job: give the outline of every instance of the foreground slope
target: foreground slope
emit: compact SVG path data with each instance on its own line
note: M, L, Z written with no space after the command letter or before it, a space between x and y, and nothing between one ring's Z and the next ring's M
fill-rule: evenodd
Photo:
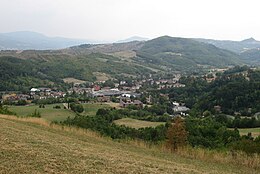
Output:
M114 142L108 139L99 137L93 133L88 132L83 132L82 130L70 129L66 127L62 128L57 126L50 126L44 121L39 119L27 120L18 119L14 117L0 115L0 165L0 173L252 173L256 172L248 168L236 167L229 164L221 164L204 162L196 160L187 159L171 154L132 145Z

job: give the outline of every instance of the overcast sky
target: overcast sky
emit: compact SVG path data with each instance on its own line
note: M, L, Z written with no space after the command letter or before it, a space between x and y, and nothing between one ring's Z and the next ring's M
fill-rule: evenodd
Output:
M260 40L260 1L258 0L0 0L0 21L1 23L0 32L25 31L33 31L42 33L51 36L60 36L72 38L76 38L113 41L127 38L135 35L144 37L153 38L164 35L168 35L177 37L196 38L230 39L235 40L240 40L251 37Z

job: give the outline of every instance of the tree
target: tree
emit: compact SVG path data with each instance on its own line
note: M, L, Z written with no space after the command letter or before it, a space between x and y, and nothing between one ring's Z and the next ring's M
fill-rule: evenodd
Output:
M114 82L113 81L109 79L110 80L108 80L103 83L103 87L109 87L114 88L115 86Z
M18 100L17 105L22 106L22 105L26 105L27 104L26 100Z
M74 103L71 103L70 106L71 110L75 112L81 113L85 110L84 109L83 105Z
M187 140L188 132L186 130L185 124L183 120L179 117L178 117L174 119L172 123L169 127L167 131L167 136L168 140L167 141L167 145L170 149L174 151L178 149L179 147L183 147L183 146L187 145Z
M39 111L38 112L36 108L33 113L27 116L33 117L37 117L40 118L41 116L40 112Z

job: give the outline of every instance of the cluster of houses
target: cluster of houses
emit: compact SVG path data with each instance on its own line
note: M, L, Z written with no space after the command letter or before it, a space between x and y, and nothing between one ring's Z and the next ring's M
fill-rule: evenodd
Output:
M61 98L65 97L66 93L59 91L55 90L57 89L45 88L31 88L30 93L31 99L40 99L55 98Z
M61 98L65 97L66 93L60 91L54 90L56 89L44 88L31 88L29 92L30 93L25 94L12 92L7 94L3 94L1 99L2 101L15 102L22 100L26 101L33 100L41 99L54 98Z
M157 87L157 89L175 88L177 88L185 87L185 84L183 84L179 83L179 81L181 77L181 75L180 74L176 74L173 78L169 78L165 79L164 78L160 78L156 80L155 80L152 78L146 79L141 81L141 84L148 83L150 85L156 85Z
M141 97L141 95L138 91L145 85L156 85L160 89L176 87L176 88L183 87L186 85L178 83L181 76L178 74L173 77L175 78L165 79L161 78L154 80L152 76L146 79L138 80L134 80L130 82L132 84L128 84L128 82L123 80L115 84L113 88L109 87L102 87L101 88L102 84L95 84L93 83L87 87L83 85L79 84L74 84L67 92L63 92L56 89L47 88L43 87L37 88L31 88L28 94L14 94L16 93L2 95L2 101L11 101L13 102L21 100L31 100L53 98L64 98L68 93L69 95L74 94L83 95L90 98L94 98L98 102L110 102L112 97L118 99L120 107L127 107L130 105L134 105L141 108L143 107L143 103L137 99ZM185 111L185 106L177 106L173 109L177 111L175 112L181 111ZM148 104L151 99L150 95L147 100Z
M5 101L13 102L21 100L28 100L30 99L30 95L22 94L18 94L13 93L9 94L6 94L2 95L2 100Z

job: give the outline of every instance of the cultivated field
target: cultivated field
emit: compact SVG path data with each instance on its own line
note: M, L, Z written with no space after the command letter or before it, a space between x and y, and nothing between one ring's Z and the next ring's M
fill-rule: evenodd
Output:
M253 137L255 137L260 136L260 128L247 128L243 129L238 129L241 135L246 135L250 132L251 132Z
M123 119L115 120L114 122L115 124L120 125L124 125L128 127L136 128L136 129L148 127L155 127L159 125L166 124L163 122L157 122L143 121L135 119L129 118L121 118Z
M35 111L35 109L40 112L42 118L43 118L50 121L62 121L66 120L67 117L74 117L75 115L76 114L72 111L64 108L63 104L52 104L48 105L45 105L45 108L39 108L39 106L38 105L24 106L10 106L8 107L10 111L15 112L18 116L22 116L25 117L31 114ZM61 107L61 109L55 109L52 107L57 106L57 105Z
M66 83L77 83L82 84L87 82L85 81L73 78L65 78L62 80Z
M85 103L87 104L83 104L84 110L83 114L86 115L91 116L95 116L97 111L99 110L97 109L104 108L110 108L111 106L107 104L101 103Z
M23 173L109 173L113 174L120 173L156 173L160 174L179 173L213 173L217 174L240 173L258 173L260 172L246 167L234 165L227 163L221 163L184 158L169 152L164 152L155 148L149 149L137 144L131 143L123 143L115 142L107 138L103 138L92 132L87 132L77 128L63 127L55 125L50 125L42 119L32 118L23 119L10 116L5 116L1 115L0 118L0 173L8 173L12 174Z

